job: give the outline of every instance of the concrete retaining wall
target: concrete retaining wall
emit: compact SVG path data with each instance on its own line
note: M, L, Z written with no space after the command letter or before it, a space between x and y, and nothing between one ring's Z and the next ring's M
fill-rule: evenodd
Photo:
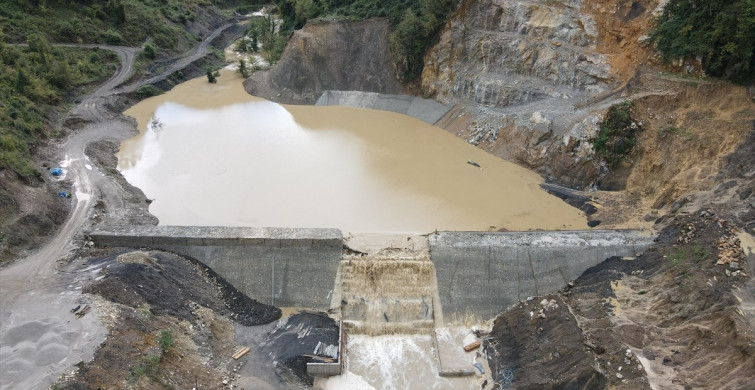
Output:
M444 105L433 100L410 96L402 95L393 95L370 92L352 91L325 91L316 102L316 105L321 106L337 105L388 111L404 114L426 122L430 124L434 124L449 111L450 107Z
M613 256L633 256L651 244L653 237L638 231L590 231L552 232L507 232L495 233L473 232L443 232L431 235L429 239L431 258L435 265L439 291L444 316L472 314L484 318L489 318L499 313L515 302L562 289L568 282L577 278L586 270Z
M90 237L99 247L131 247L161 249L196 258L212 269L245 294L261 302L282 306L297 306L327 309L330 304L330 297L342 251L342 233L336 229L247 228L219 227L140 226L136 227L106 227L88 233Z

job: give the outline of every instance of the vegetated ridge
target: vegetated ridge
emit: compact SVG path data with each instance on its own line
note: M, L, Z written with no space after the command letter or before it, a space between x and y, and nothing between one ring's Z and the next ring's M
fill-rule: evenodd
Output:
M176 54L193 45L225 20L220 10L213 5L201 0L172 1L168 2L113 0L104 4L89 1L3 2L0 6L0 19L3 27L0 33L0 89L3 105L0 109L0 124L3 130L0 138L0 263L40 244L64 222L71 195L70 181L48 181L54 158L45 145L63 138L71 128L84 126L87 122L66 115L74 100L83 95L97 82L109 78L118 65L118 58L112 50L103 50L104 45L133 45L134 49L118 47L120 52L137 53L131 80L145 76L151 69L157 71L174 63ZM159 91L151 87L137 91L142 98Z

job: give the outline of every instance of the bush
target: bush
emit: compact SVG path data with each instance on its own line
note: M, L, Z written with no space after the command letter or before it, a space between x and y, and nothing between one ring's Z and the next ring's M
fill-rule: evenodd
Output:
M599 132L597 136L593 141L593 145L596 155L604 159L610 168L615 167L630 154L636 143L636 131L639 129L636 123L632 120L631 113L631 107L629 103L622 103L610 107L605 118L601 124Z
M666 60L681 58L701 57L704 70L711 76L721 76L743 83L755 81L755 0L672 0L665 6L663 14L658 18L656 27L650 35Z
M150 43L146 43L143 48L143 52L146 57L150 59L154 59L156 56L156 50L154 45Z
M108 29L104 34L103 38L106 43L112 45L119 45L123 44L123 39L120 33L112 29Z
M141 99L159 95L163 93L163 91L156 87L152 85L145 85L141 87L140 87L136 90L137 96Z
M162 330L158 342L161 349L164 353L165 352L174 346L175 340L173 334L170 330Z

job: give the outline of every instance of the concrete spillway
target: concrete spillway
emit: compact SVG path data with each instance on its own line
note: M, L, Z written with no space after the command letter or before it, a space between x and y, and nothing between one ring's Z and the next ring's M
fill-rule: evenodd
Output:
M438 232L428 237L430 259L434 266L441 305L435 305L436 314L448 317L470 315L487 318L499 313L512 303L534 296L559 290L589 268L612 256L633 256L652 243L652 236L636 231L604 231L473 232ZM336 229L248 228L151 226L147 227L105 227L88 233L98 247L129 247L163 249L200 260L244 293L257 300L281 306L294 306L324 309L330 308L337 274L343 255L343 234Z

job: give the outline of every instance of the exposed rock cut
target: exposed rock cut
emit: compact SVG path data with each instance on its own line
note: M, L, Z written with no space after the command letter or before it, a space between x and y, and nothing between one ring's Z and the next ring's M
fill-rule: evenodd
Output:
M499 156L537 170L564 184L585 187L595 181L599 172L591 160L593 152L587 141L597 133L602 112L607 106L594 107L595 102L602 103L621 82L613 72L611 58L598 50L601 35L593 14L584 11L582 0L547 1L543 0L518 2L498 0L467 1L448 23L437 45L428 53L422 79L422 91L444 103L458 104L467 108L458 118L470 117L474 120L443 121L444 128Z
M363 21L347 21L308 23L303 29L294 32L290 38L278 64L268 71L255 73L244 82L245 90L253 95L281 103L296 104L314 104L324 90L352 90L393 94L399 93L401 88L395 74L389 50L388 33L389 23L387 19L376 18Z
M423 87L428 94L470 100L482 105L497 108L554 98L565 99L605 91L611 82L609 59L594 49L598 33L592 16L580 12L582 0L544 1L513 1L492 0L468 2L444 32L440 42L428 55L423 75Z

